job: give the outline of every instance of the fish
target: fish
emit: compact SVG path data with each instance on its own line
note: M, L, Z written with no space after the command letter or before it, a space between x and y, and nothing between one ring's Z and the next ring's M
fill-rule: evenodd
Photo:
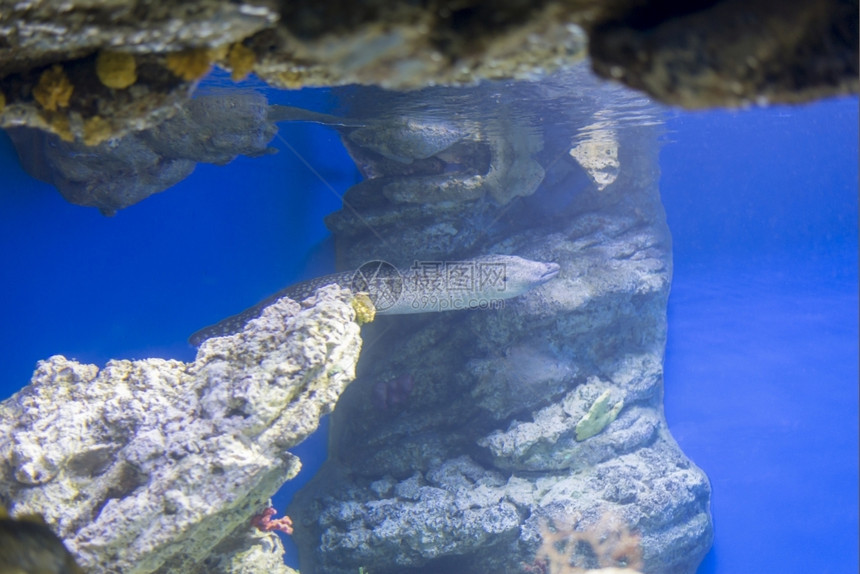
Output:
M84 570L79 566L61 540L48 526L41 517L34 515L11 518L4 507L0 506L0 574L84 574Z
M189 343L196 347L209 338L232 335L244 329L248 322L260 316L265 308L285 297L297 301L305 300L321 287L334 284L357 293L367 293L375 307L377 315L398 315L455 310L500 307L498 302L518 296L556 277L561 269L557 263L535 261L512 255L489 255L465 261L415 261L410 268L401 270L384 261L372 261L351 272L344 272L323 276L289 286L244 311L195 332L189 338Z
M264 309L282 298L287 297L296 301L300 301L309 297L318 289L330 285L338 285L342 287L349 287L353 275L350 271L323 276L295 284L281 290L239 313L226 318L212 325L203 328L193 333L188 340L191 345L198 346L204 341L210 338L230 335L240 332L248 322L260 316Z

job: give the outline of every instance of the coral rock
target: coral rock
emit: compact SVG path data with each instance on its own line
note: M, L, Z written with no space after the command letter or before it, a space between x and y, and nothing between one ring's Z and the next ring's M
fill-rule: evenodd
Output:
M58 533L87 572L142 574L165 568L177 572L212 572L201 562L213 553L225 556L245 552L265 538L247 536L251 518L284 482L299 472L299 459L287 451L316 429L321 416L331 411L340 393L352 379L360 346L359 329L350 303L351 293L333 286L319 290L301 306L288 298L275 303L238 335L206 340L193 363L157 359L110 361L103 370L58 356L40 362L30 384L0 406L0 487L13 515L43 514L49 526Z

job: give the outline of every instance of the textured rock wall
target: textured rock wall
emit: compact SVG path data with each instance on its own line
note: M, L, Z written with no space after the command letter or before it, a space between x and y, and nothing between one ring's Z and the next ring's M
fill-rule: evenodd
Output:
M239 155L256 156L275 151L267 147L278 129L268 118L269 106L263 94L247 90L209 92L204 92L178 106L173 116L152 128L135 132L93 146L79 141L64 141L58 136L39 129L20 127L7 130L18 154L22 166L34 177L55 186L68 202L80 205L96 207L105 215L113 215L117 211L173 186L189 176L199 162L226 164Z
M459 92L432 90L388 99L374 92L373 101L397 114L406 110L415 121L430 100L435 123L456 118L463 107L491 110L484 115L464 114L475 122L459 142L434 156L442 165L431 178L429 165L412 164L407 174L353 144L352 153L373 177L344 198L349 207L332 217L342 262L349 266L381 256L403 264L413 260L445 261L476 253L504 252L561 264L560 276L500 308L399 318L380 318L367 328L358 377L341 398L333 415L330 460L291 505L303 574L347 574L362 566L375 574L448 572L529 573L547 567L536 554L548 525L564 525L582 534L612 516L632 530L647 573L692 573L712 543L708 479L680 450L668 432L662 410L662 362L666 336L666 305L671 279L671 243L658 193L657 140L660 131L654 111L640 101L596 83L582 70L544 84L497 84ZM505 196L483 193L433 202L433 196L481 175L478 157L494 157L493 169L504 171L536 162L542 169L538 181L510 189ZM394 191L405 187L422 191L424 202ZM366 189L386 189L372 201ZM580 566L598 566L580 555ZM394 392L396 402L377 400ZM536 140L540 145L515 145Z
M638 88L665 102L687 107L736 106L760 102L796 102L858 91L858 2L850 0L727 0L675 3L628 0L519 1L435 0L395 3L379 0L361 2L252 0L235 2L225 0L92 2L88 0L0 0L0 127L28 125L92 145L112 136L156 124L171 113L215 63L228 69L236 80L253 72L272 86L291 88L356 83L406 89L443 84L472 84L481 79L532 78L583 59L587 45L597 73Z
M159 359L110 361L103 369L57 356L40 362L30 384L0 405L0 489L2 501L14 515L41 513L89 573L205 572L289 571L282 562L283 548L275 535L253 531L250 520L283 483L299 472L300 460L287 451L316 429L320 417L330 411L340 393L353 378L361 342L349 291L327 286L302 304L283 298L239 334L204 341L193 364Z

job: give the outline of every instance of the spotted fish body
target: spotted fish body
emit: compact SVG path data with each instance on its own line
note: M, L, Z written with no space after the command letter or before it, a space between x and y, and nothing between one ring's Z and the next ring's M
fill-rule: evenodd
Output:
M287 297L296 301L301 301L311 296L318 289L325 286L335 284L345 288L350 288L354 272L344 272L319 277L289 286L279 291L253 306L239 313L226 318L217 323L198 330L189 337L189 342L195 346L199 346L204 340L215 337L232 335L242 330L248 322L260 316L265 308L284 297Z
M409 270L398 270L383 262L372 262L364 265L355 272L344 272L324 276L289 286L246 310L196 332L188 339L191 344L197 346L208 338L231 335L241 331L249 321L258 317L266 307L284 297L299 301L306 299L321 287L334 284L353 291L368 293L376 308L376 315L391 315L492 307L496 302L517 296L556 277L560 268L558 264L538 262L511 255L492 255L470 260L446 262L438 261L417 261Z

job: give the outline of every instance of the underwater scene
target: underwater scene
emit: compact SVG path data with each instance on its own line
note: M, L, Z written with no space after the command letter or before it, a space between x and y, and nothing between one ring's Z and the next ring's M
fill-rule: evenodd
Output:
M0 132L0 317L0 504L0 572L403 574L631 574L854 573L858 571L858 406L858 97L733 110L681 111L593 75L585 62L541 77L402 91L355 85L322 89L277 90L254 78L234 83L224 71L211 72L175 114L156 127L88 146L24 126Z

